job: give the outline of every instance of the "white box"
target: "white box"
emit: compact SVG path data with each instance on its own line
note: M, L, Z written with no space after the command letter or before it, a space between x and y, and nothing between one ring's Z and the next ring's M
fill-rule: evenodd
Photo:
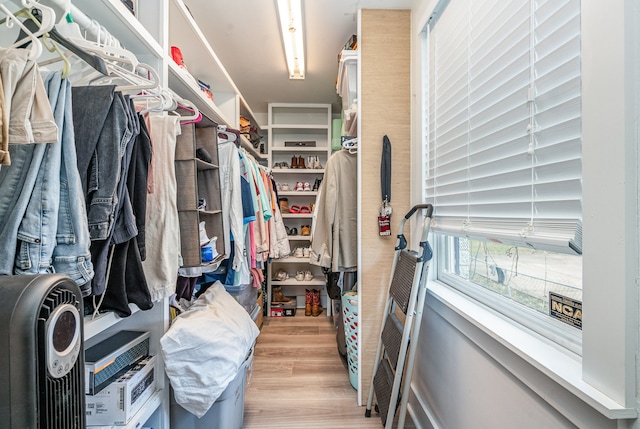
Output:
M88 426L103 425L126 425L155 391L156 381L156 357L152 356L143 359L134 367L95 395L86 395L86 418Z

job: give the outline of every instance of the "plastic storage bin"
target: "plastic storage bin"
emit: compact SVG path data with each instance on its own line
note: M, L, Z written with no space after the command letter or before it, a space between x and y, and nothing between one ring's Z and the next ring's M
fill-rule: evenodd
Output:
M224 285L226 291L230 294L244 307L247 312L251 314L256 303L257 289L255 289L249 284L245 285L241 285L237 286L229 285Z
M358 297L357 292L345 292L342 297L342 303L343 319L346 343L349 374L349 379L352 386L357 390L358 388L358 313Z
M237 375L203 417L199 418L187 411L175 401L173 394L171 394L170 417L171 427L182 429L242 429L243 423L245 389L251 376L253 357L253 349L250 354L241 367Z

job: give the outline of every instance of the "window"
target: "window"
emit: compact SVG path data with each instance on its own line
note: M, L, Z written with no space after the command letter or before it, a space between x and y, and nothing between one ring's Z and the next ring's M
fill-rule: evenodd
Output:
M507 2L496 0L446 0L440 2L427 26L424 47L428 64L425 68L426 143L427 147L425 197L435 208L433 228L440 236L438 254L442 255L438 275L439 279L463 290L516 318L518 314L548 314L549 291L581 301L582 204L581 173L581 65L580 0L518 0ZM544 332L555 331L562 325L546 320ZM518 304L505 306L505 301Z

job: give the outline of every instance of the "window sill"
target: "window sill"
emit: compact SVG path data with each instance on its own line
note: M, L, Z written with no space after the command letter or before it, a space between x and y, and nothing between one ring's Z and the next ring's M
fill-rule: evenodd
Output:
M582 365L580 357L572 354L522 328L455 290L438 282L428 281L428 305L446 320L453 322L459 318L486 334L483 338L469 335L461 324L456 323L455 326L527 386L563 413L572 414L571 408L561 396L552 388L553 384L559 385L572 395L610 420L636 418L638 414L636 408L626 408L582 380ZM546 375L546 379L536 376L534 369ZM496 347L496 342L504 347ZM493 340L487 342L487 337Z

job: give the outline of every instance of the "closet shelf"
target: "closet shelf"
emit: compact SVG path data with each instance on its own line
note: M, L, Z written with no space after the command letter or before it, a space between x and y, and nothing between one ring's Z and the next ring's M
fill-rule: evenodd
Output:
M273 124L269 127L274 130L282 129L309 130L319 130L324 131L328 129L329 127L325 125L307 124Z
M313 214L311 213L299 214L283 213L282 216L284 218L292 219L299 218L301 219L306 218L312 218L313 216Z
M279 168L273 168L272 171L273 173L282 174L303 173L313 173L322 174L324 173L324 169L311 169Z
M299 257L291 256L287 258L284 258L276 259L273 261L280 263L285 263L289 264L302 263L308 264L311 258L307 257Z
M99 314L95 319L90 315L84 316L84 337L85 341L106 330L123 320L124 319L113 312ZM129 304L132 315L140 310L135 304Z
M328 150L326 146L313 147L295 146L283 147L277 146L273 146L269 149L273 152L281 152L296 153L301 152L320 153L324 153ZM297 171L302 171L298 169ZM285 170L287 169L282 169Z
M219 167L218 165L212 164L201 160L196 158L197 167L199 171L209 170L214 169L218 169Z
M311 241L311 235L305 235L307 236L299 235L289 235L288 238L289 241Z
M199 88L187 71L181 69L172 59L167 58L169 74L169 87L179 95L195 103L199 110L206 116L217 124L226 125L230 125L229 121L223 113Z
M147 401L141 408L139 412L133 417L127 425L109 426L88 426L92 429L139 429L151 416L155 412L165 399L163 390L157 390Z
M118 39L123 45L127 49L131 51L143 61L152 65L149 56L153 57L157 60L163 59L163 49L156 40L142 24L120 0L94 0L90 1L82 2L81 9L88 17L97 19L101 25L107 29L112 35L117 35Z
M262 154L257 151L245 136L241 136L241 147L243 148L257 160L260 161L265 161L269 158L266 154Z
M290 279L285 281L280 281L272 280L271 283L272 286L324 286L326 283L324 279L316 279L308 281L298 281L294 279Z
M212 210L214 211L206 210L198 210L200 214L211 215L221 214L222 212L222 210Z
M316 191L279 191L278 194L280 196L317 196L318 192Z

